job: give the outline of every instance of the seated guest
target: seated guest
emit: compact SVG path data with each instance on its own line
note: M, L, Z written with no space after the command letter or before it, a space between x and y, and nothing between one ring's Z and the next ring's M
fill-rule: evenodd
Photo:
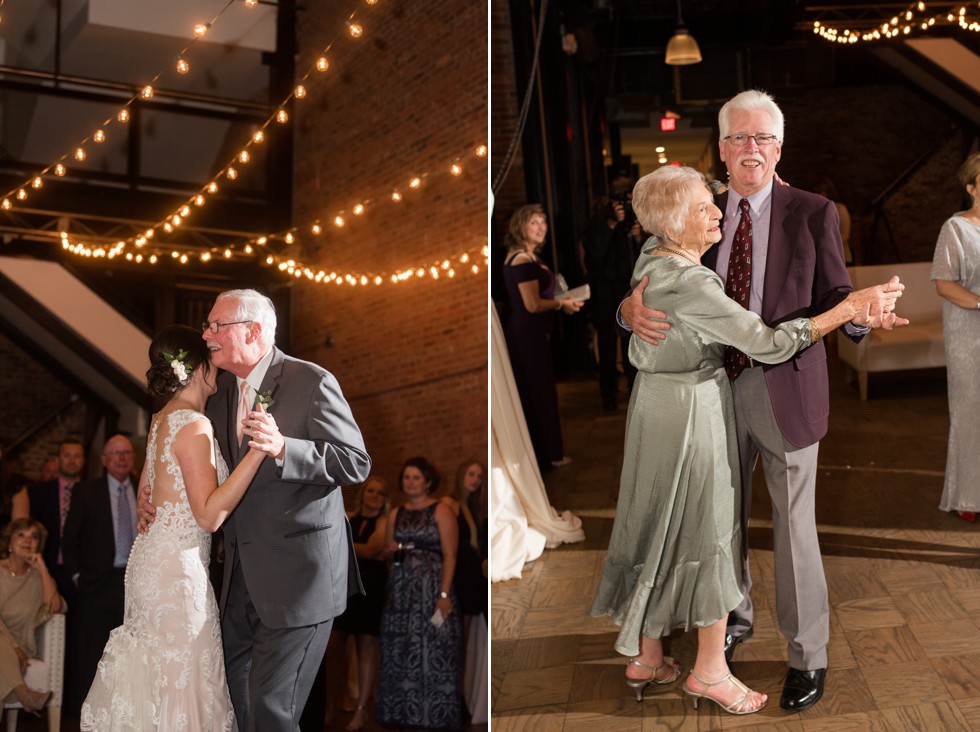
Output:
M728 713L742 715L760 711L768 696L750 689L732 675L723 652L728 614L740 603L746 590L741 573L742 537L740 522L741 481L732 390L726 367L734 356L748 364L781 362L818 342L821 335L847 322L874 327L908 323L889 312L900 292L886 293L886 285L852 292L824 313L789 319L772 328L727 295L721 277L701 263L701 256L721 239L721 214L702 175L689 167L665 166L640 180L634 191L634 209L643 228L658 237L658 244L639 262L633 278L647 281L642 300L670 313L671 334L657 347L633 337L628 354L639 372L634 385L626 428L625 452L616 513L604 568L591 610L593 616L609 615L622 628L614 646L618 652L633 657L626 666L626 683L640 702L645 686L671 684L681 676L681 666L665 655L661 638L676 628L698 629L698 650L691 673L682 687L697 709L700 699L709 699Z
M54 613L63 613L66 608L41 555L47 533L43 525L31 518L21 518L8 523L0 534L0 585L0 696L7 702L18 701L27 712L38 714L51 696L51 690L30 688L24 680L29 668L41 663L37 657L36 629Z
M386 593L387 567L383 557L385 547L386 519L388 508L388 482L380 476L371 476L359 488L356 510L349 514L355 553L365 593L352 595L348 600L346 612L335 619L327 651L327 709L323 725L330 726L341 701L341 694L346 678L343 661L348 637L353 635L356 641L358 674L358 698L354 714L346 730L364 730L367 719L367 704L374 688L377 670L379 646L378 639Z

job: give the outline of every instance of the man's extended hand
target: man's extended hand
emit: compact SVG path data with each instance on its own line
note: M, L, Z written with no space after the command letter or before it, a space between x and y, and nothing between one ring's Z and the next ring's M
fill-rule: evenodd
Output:
M645 275L626 300L620 305L620 314L623 320L635 334L643 340L654 345L659 345L659 341L667 337L664 331L671 329L666 320L667 316L665 312L646 307L643 303L643 292L650 279Z

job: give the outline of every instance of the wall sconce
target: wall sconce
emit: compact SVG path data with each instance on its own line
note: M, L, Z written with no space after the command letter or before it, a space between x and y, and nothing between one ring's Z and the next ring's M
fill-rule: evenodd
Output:
M678 0L678 23L673 36L668 43L666 50L665 61L668 65L681 66L695 64L702 61L700 49L695 39L690 35L682 17L681 8L681 0Z

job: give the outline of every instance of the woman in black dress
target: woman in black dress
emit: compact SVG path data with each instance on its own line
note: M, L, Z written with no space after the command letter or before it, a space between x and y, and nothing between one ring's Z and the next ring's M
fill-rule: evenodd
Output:
M327 709L324 726L330 726L340 701L346 678L343 660L349 636L354 635L357 648L358 680L358 700L352 719L345 729L349 731L364 729L367 718L367 703L374 689L377 670L381 618L386 594L387 566L383 558L388 507L388 482L380 476L371 476L362 485L358 494L357 509L348 515L352 530L355 553L365 593L352 595L349 599L346 611L335 620L327 650Z
M478 718L478 706L486 702L486 696L477 686L484 677L478 666L486 663L486 649L479 639L486 638L488 595L487 555L488 551L488 499L485 479L486 469L480 461L471 459L460 464L457 470L454 496L446 496L442 499L456 514L459 533L457 558L454 580L462 621L463 640L464 696L472 718ZM482 628L474 624L482 624Z
M536 255L547 235L547 220L541 205L533 204L518 209L511 218L508 228L508 252L504 268L504 279L511 311L505 329L509 353L529 433L540 468L546 470L567 464L570 460L564 454L552 360L550 338L555 310L571 315L581 308L583 302L570 299L554 299L555 275Z

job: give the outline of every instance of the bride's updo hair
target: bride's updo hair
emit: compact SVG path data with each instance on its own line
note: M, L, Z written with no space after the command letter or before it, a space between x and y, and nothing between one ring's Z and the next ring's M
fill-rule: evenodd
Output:
M209 350L199 331L185 325L173 325L162 330L152 341L149 350L150 369L146 372L148 393L155 397L168 398L187 385L181 383L171 364L171 360L164 353L176 357L182 350L187 354L182 360L189 376L209 363Z

